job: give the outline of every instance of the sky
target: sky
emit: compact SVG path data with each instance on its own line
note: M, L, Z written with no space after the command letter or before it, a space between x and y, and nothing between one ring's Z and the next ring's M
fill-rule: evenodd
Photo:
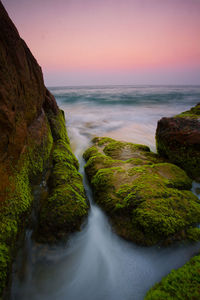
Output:
M200 0L41 0L2 0L3 4L17 28L21 36L26 42L43 70L46 86L122 84L189 84L200 85Z

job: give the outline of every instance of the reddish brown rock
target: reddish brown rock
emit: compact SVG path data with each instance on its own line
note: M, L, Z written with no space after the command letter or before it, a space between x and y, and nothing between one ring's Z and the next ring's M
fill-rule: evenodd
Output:
M156 135L157 149L159 154L168 158L172 162L178 165L184 169L194 180L200 181L200 104L198 104L190 110L171 118L163 118L159 121L157 126Z
M43 171L50 154L53 141L46 111L51 110L53 114L58 114L58 107L53 97L46 89L44 85L42 72L40 67L25 43L20 37L16 28L10 19L1 2L0 3L0 295L1 295L8 280L8 276L12 261L16 248L16 242L22 233L28 218L32 204L32 196L29 178Z
M74 188L76 187L73 180L65 182L65 186L72 191L70 195L60 192L60 203L55 196L50 208L43 202L43 206L47 207L47 213L43 216L42 220L45 225L52 240L56 237L64 236L64 220L68 222L68 232L79 229L84 216L86 216L88 207L85 201L84 189L82 183L82 179L76 168L78 168L77 163L71 151L65 125L65 121L63 113L59 109L53 96L44 85L42 71L26 44L20 37L16 28L10 19L1 2L0 3L0 298L7 285L13 258L15 254L17 242L23 235L25 226L28 222L33 203L32 181L41 177L47 167L57 165L51 161L52 152L58 156L59 152L62 151L61 160L71 158L70 170L73 166L80 189L80 195L76 192L77 198L73 197ZM54 217L50 220L47 220L49 212ZM65 146L60 151L58 146L62 143ZM80 211L78 200L82 201L81 206L82 210ZM61 200L64 207L65 205L65 212L62 211ZM67 166L62 175L68 172ZM63 220L57 219L62 214ZM48 238L42 237L45 243ZM75 214L71 206L76 208ZM71 214L69 219L69 205ZM61 191L62 186L60 183L59 187ZM54 195L54 189L50 192ZM55 227L59 221L59 227ZM77 215L82 217L77 219ZM8 299L7 295L3 298ZM56 178L59 179L59 173ZM48 226L51 221L51 227ZM58 228L56 232L54 228Z

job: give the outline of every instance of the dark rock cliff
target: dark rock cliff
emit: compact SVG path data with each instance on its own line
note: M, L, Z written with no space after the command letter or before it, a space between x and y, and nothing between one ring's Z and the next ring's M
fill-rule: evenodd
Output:
M78 163L71 151L65 125L64 115L59 109L54 98L44 85L42 71L26 44L20 37L18 32L0 1L0 298L8 282L13 258L15 254L17 241L22 236L33 205L32 181L48 167L63 170L63 164L65 160L65 167L61 174L57 174L57 183L50 186L50 193L45 201L41 205L39 212L39 223L37 236L44 242L54 241L70 232L79 228L83 218L87 213L88 207L86 203L82 179L78 172ZM69 169L73 172L75 179L68 175ZM58 202L55 188L59 189L59 200ZM59 181L62 175L66 175L64 182ZM70 194L66 189L66 185L70 188ZM49 220L48 212L51 216ZM64 209L63 213L59 210ZM81 209L79 204L81 201Z
M35 120L39 118L44 119L44 112L43 107L45 100L46 91L43 80L41 69L25 43L20 37L14 25L8 16L1 3L0 4L0 84L1 82L0 89L0 132L1 136L0 155L1 162L6 160L6 159L11 157L15 160L18 159L26 142L27 137Z

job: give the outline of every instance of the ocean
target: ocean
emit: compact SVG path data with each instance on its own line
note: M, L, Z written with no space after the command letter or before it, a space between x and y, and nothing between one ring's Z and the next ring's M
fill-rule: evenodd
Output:
M87 86L85 87L54 87L50 88L59 105L65 112L68 129L73 149L79 153L77 148L87 146L92 137L97 136L108 136L113 138L130 142L140 143L148 145L154 151L156 151L155 144L155 133L158 120L162 117L169 117L188 109L196 104L200 101L200 86L97 86Z

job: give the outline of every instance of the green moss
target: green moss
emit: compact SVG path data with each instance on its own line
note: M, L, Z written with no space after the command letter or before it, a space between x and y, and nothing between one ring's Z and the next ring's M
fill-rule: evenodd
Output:
M178 191L173 189L169 191L170 196L167 198L154 198L144 201L134 210L132 218L133 218L133 223L136 227L140 227L145 234L152 234L157 237L157 241L162 240L174 235L193 223L198 223L200 216L200 205L195 201L196 197L191 198L192 194L188 191Z
M98 154L98 150L97 147L93 146L89 148L84 152L83 157L85 160L88 160L90 157L95 156Z
M135 181L136 183L137 181L138 186L143 185L149 185L149 182L153 189L154 188L154 184L159 185L166 187L170 187L180 189L191 189L192 185L192 181L183 170L176 166L172 164L168 163L157 163L157 164L138 166L131 168L128 169L128 175L134 177ZM150 185L149 188L150 190Z
M112 186L112 182L114 173L119 170L121 170L121 169L113 167L113 168L104 169L100 169L94 177L91 182L93 186L96 186L96 189L109 187Z
M43 241L47 241L45 234L54 241L61 236L74 230L79 229L84 216L87 216L88 206L86 202L85 194L81 176L78 172L78 162L71 150L65 124L64 114L61 110L57 115L50 113L44 123L40 133L41 137L37 140L31 134L31 130L26 141L28 147L24 147L23 152L20 157L15 166L9 166L8 171L5 176L1 170L1 181L5 181L2 178L6 177L6 182L1 182L1 187L4 193L3 198L4 202L0 206L0 296L7 283L9 275L11 263L13 259L16 248L16 242L23 232L32 210L33 198L31 187L33 182L36 178L41 178L42 173L49 164L51 157L54 166L54 170L50 178L51 185L50 190L50 196L47 201L43 201L40 217L41 234L44 233Z
M81 177L77 172L77 177L72 179L70 183L66 184L62 182L53 189L48 198L44 203L42 207L40 212L38 234L39 232L38 240L41 242L46 242L53 243L62 238L66 238L68 234L76 230L79 230L82 223L84 219L88 212L88 206L86 202L85 194Z
M89 178L93 178L91 177L94 176L100 168L110 168L115 162L110 158L100 153L93 155L93 153L91 153L91 157L87 156L90 153L88 152L87 151L86 156L84 152L84 156L85 158L88 157L88 160L85 166L85 169Z
M108 143L115 141L116 140L111 139L113 138L105 137L96 137L92 139L92 141L93 143L99 145L97 146L102 146Z
M106 155L112 157L112 158L116 158L120 155L122 151L126 146L123 142L113 141L111 142L105 146L103 150Z
M111 167L113 168L100 169L93 178L91 182L91 184L94 189L94 195L98 204L102 206L104 210L111 214L116 210L117 210L119 205L121 205L117 196L115 192L116 176L120 182L122 178L123 178L125 174L125 170L124 170L120 167Z
M147 152L151 151L150 150L148 146L143 145L128 143L116 141L111 141L105 146L103 150L106 155L112 157L110 158L116 159L127 160L127 152L134 154L133 153L137 152L137 150ZM124 151L125 153L122 152Z
M189 110L181 113L181 114L176 115L175 117L185 118L196 119L200 118L200 103L199 103L194 107L193 107Z
M174 163L184 169L190 177L194 179L199 180L200 175L199 170L200 161L200 157L198 148L192 147L186 145L184 146L180 146L177 148L173 150L170 149L172 148L161 139L157 137L156 142L157 150L160 155L169 159L171 161L170 162Z
M40 174L44 169L49 157L52 145L52 138L49 126L47 125L47 134L43 138L42 142L38 145L36 141L32 140L30 135L28 138L28 143L29 147L27 149L21 156L16 166L12 168L12 172L8 179L4 205L0 207L0 243L3 247L0 256L1 256L0 267L0 284L1 288L5 287L7 281L10 268L10 264L13 258L13 253L15 252L16 242L20 234L22 234L32 208L33 197L31 189L31 184L30 182L36 174Z
M48 116L48 119L50 123L52 134L54 141L61 140L66 142L69 144L70 142L67 134L65 120L64 112L61 109L57 115L52 114Z
M50 127L47 120L43 129L47 131L43 135L43 140L38 142L30 135L28 136L27 141L28 146L20 158L16 166L12 170L11 174L8 178L8 183L6 189L4 205L0 207L0 245L4 245L2 249L0 247L0 285L2 288L1 293L7 282L10 266L16 246L16 241L24 229L32 208L33 197L31 189L31 183L34 178L43 172L49 160L51 154L53 143L53 136L55 141L52 154L53 162L57 167L53 174L55 177L54 183L55 189L61 188L61 185L73 183L71 197L78 199L78 194L80 194L80 198L85 201L85 195L81 177L77 170L79 166L77 160L71 151L65 125L65 121L63 113L60 111L58 115L54 115L48 116ZM58 222L61 215L62 207L64 210L64 205L58 209L55 204L55 209L52 207L53 212L48 212L54 216L54 223ZM66 174L62 171L63 165L64 163L64 170L71 170ZM55 197L57 194L53 191L51 197ZM52 235L56 229L56 225L54 230L52 228ZM80 217L82 214L76 214ZM88 205L84 204L86 208ZM86 210L85 207L82 212ZM64 194L66 196L66 190ZM53 218L51 220L53 223Z
M25 222L24 217L29 214L32 202L32 198L28 176L26 164L19 174L16 170L16 174L10 177L10 190L8 194L6 201L0 211L0 267L0 294L2 293L3 289L6 285L8 278L10 268L10 264L12 260L13 253L16 247L15 243L18 236L23 230Z
M1 242L6 243L10 245L12 245L13 241L14 241L18 231L18 225L17 220L13 219L13 216L6 216L4 215L1 220L0 226Z
M152 165L153 171L154 172L158 173L157 174L165 179L165 184L169 187L188 190L192 188L192 180L187 176L186 172L175 165L170 163L159 163Z
M31 138L29 138L28 142L29 144L27 156L25 159L25 164L27 164L27 168L29 173L28 175L31 177L35 177L38 173L42 173L49 159L53 144L53 139L50 127L47 121L46 123L47 129L45 137L43 139L42 143L38 146L35 141Z
M52 145L52 138L48 141L48 137L44 137L43 143L40 147L33 143L29 147L28 152L21 156L17 166L13 170L13 174L9 178L9 186L7 192L7 197L3 207L0 211L1 219L2 221L0 225L1 232L0 233L0 240L10 240L9 235L3 234L3 231L6 232L5 229L7 227L7 232L13 232L12 239L16 234L18 225L21 221L22 216L27 214L30 211L33 199L31 190L30 179L33 175L38 174L42 172L50 154L50 149ZM40 156L39 163L36 160ZM16 228L12 230L11 228ZM34 164L33 161L36 161Z
M50 189L52 189L60 185L70 185L77 181L80 182L82 182L82 176L78 173L76 168L73 164L69 164L69 163L63 161L56 164L55 165L52 172L50 177L49 182Z
M200 299L200 275L199 277L200 269L200 255L194 257L186 264L182 267L176 270L172 270L169 275L163 278L161 282L156 284L155 286L150 289L145 298L145 300L162 300L166 299L181 300L186 299L190 300L191 299L196 300Z
M131 158L127 160L126 159L126 163L132 164L134 166L149 165L153 164L154 163L148 160L143 160L140 158Z
M192 241L196 241L195 242L200 240L200 228L194 227L196 228L190 227L192 228L188 228L187 231L187 238Z
M79 165L78 161L75 156L72 152L70 146L66 141L62 140L57 140L55 144L54 145L53 153L52 154L53 162L55 163L62 162L66 162L76 167L77 171L79 167Z
M88 206L82 180L82 177L78 171L79 165L77 160L71 150L67 136L66 129L63 124L64 119L61 113L57 118L53 117L53 122L50 120L54 137L56 141L55 142L52 153L52 157L53 165L51 174L48 181L49 193L48 197L41 205L39 216L39 222L37 230L35 234L36 238L39 242L43 242L54 243L59 240L68 236L72 232L80 229L82 223L88 212ZM58 120L58 123L54 129L55 120Z
M11 259L10 251L7 245L3 243L0 243L0 284L0 295L2 294L7 282L7 278L10 267Z
M132 144L107 140L104 138L106 145L103 149L98 144L100 139L95 138L95 146L86 151L85 157L87 161L85 168L87 174L94 191L94 195L97 202L109 215L116 231L125 238L130 239L140 244L147 245L152 245L162 241L168 242L179 239L185 239L189 233L188 228L197 224L200 220L200 207L198 198L189 191L192 185L192 181L188 177L185 172L175 165L168 163L164 163L162 159L156 155L150 152L148 147ZM124 151L126 156L134 156L126 160L120 160L119 157L124 158ZM119 223L124 228L120 228ZM102 154L102 149L105 154Z

